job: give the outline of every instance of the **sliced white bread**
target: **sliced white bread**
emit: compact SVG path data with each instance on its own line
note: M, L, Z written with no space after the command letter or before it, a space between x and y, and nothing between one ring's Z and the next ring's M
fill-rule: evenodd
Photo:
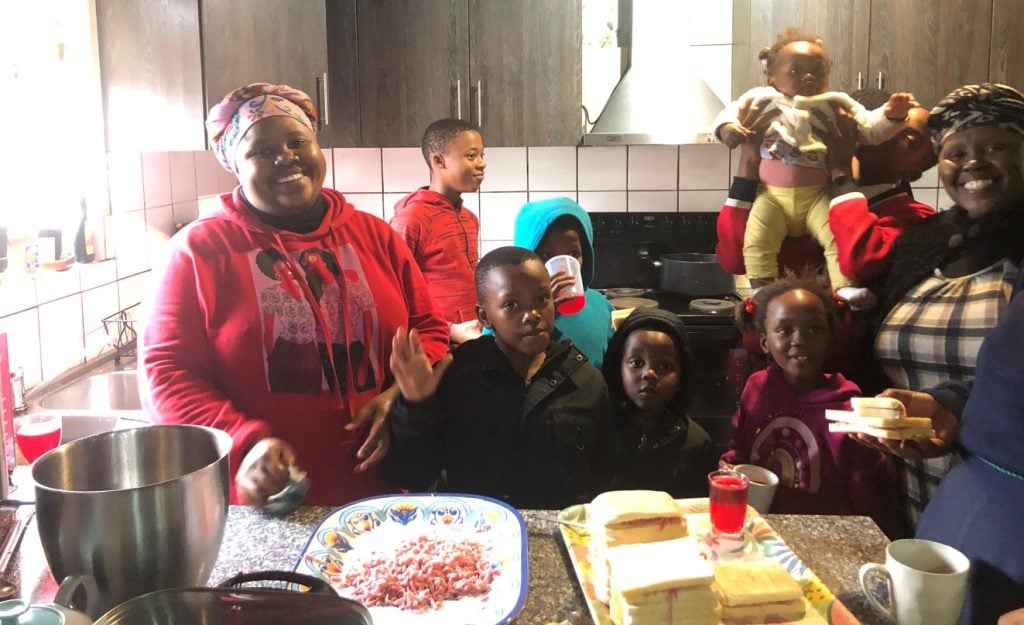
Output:
M733 606L721 606L721 617L723 621L735 621L745 623L763 623L771 617L771 622L794 621L802 619L807 611L807 607L803 599L790 601L772 602L753 605Z
M650 604L639 606L626 605L613 598L608 614L615 625L721 625L720 609L716 607L708 611L695 611L683 606L679 600L670 603Z
M622 595L629 603L638 603L645 594L653 591L701 587L706 591L715 577L715 566L700 555L698 547L692 537L674 540L618 546L608 550L608 558L612 591Z
M902 418L907 416L906 409L902 402L894 398L888 397L861 397L851 399L851 405L854 413L867 417Z
M588 525L592 539L603 539L608 547L620 545L667 540L684 537L687 532L685 519L675 500L667 492L647 490L607 491L597 496L591 503L588 510Z
M915 427L931 428L932 424L931 419L926 417L873 417L863 416L855 412L826 409L826 419L830 421L864 425L872 427L888 429L899 429Z
M719 562L715 568L715 583L723 608L761 604L799 601L804 596L799 584L780 563L766 561L746 562L738 562Z
M892 440L903 440L917 438L931 438L935 436L935 430L930 427L911 427L895 429L874 427L863 424L840 422L829 422L828 427L830 432L843 433L861 433L878 438Z

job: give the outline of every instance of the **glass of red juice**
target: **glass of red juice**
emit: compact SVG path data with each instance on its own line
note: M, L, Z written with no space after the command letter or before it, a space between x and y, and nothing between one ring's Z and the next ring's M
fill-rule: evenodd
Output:
M563 287L555 294L557 299L562 300L557 307L559 313L569 315L578 313L585 307L586 299L585 289L582 280L582 270L579 262L575 257L568 255L559 255L551 258L544 264L551 276L561 271L574 278L574 284Z
M709 489L710 515L712 526L716 533L732 536L741 535L745 520L748 496L749 479L746 475L733 471L725 470L713 471L708 475Z
M30 464L47 452L59 446L62 433L62 420L60 415L42 413L19 417L14 420L15 440L26 462Z

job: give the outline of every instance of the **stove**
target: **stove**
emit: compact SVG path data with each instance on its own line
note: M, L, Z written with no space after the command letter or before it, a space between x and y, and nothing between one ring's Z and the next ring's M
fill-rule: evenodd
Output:
M594 226L595 274L592 286L625 307L636 305L653 305L674 313L686 324L688 337L696 364L694 395L687 412L708 431L719 451L724 451L731 434L730 420L738 402L739 395L751 370L740 332L734 322L735 307L743 300L734 292L705 295L687 295L659 290L660 257L665 254L680 252L713 253L717 239L716 230L717 213L591 213Z

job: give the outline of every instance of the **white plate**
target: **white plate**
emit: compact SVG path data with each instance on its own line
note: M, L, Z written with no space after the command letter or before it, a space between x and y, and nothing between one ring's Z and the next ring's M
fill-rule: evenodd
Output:
M349 554L380 546L382 534L408 532L408 536L426 534L450 535L453 530L464 530L484 544L488 559L499 571L488 592L480 596L445 601L439 608L422 612L414 612L392 607L368 607L374 622L391 625L414 625L468 623L479 625L496 625L509 622L525 603L528 584L526 530L522 517L516 510L497 500L473 495L439 494L386 496L364 499L332 511L313 532L296 565L296 572L314 575L330 582L343 597L347 590L338 583L338 572Z

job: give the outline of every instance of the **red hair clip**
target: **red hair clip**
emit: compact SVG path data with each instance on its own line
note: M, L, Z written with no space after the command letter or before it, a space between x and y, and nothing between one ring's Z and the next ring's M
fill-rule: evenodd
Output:
M747 314L754 314L756 309L756 305L754 301L751 297L746 297L744 300L744 309Z
M838 293L833 292L833 297L836 309L844 309L847 305L847 301L841 297Z

